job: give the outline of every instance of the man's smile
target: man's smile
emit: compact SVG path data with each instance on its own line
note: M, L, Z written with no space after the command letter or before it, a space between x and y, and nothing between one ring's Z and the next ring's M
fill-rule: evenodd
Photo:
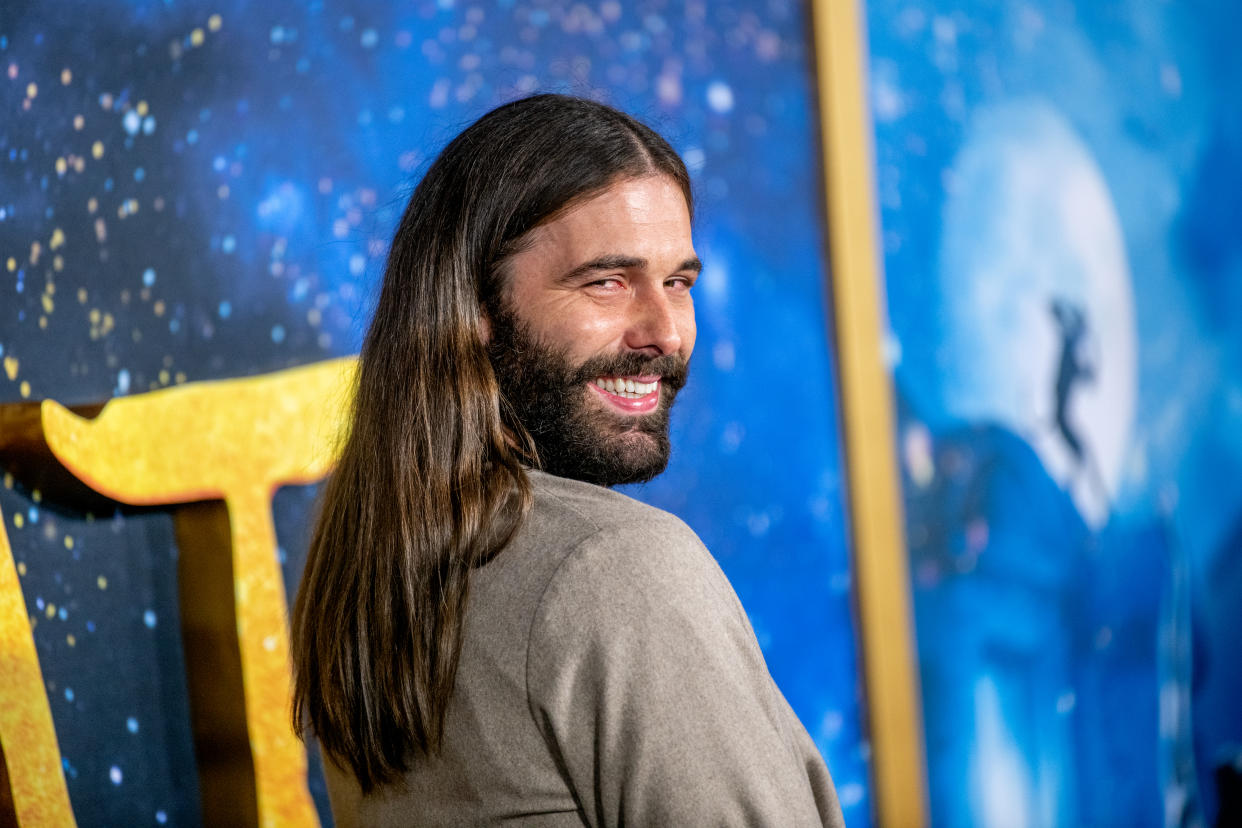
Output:
M614 408L628 414L642 414L651 412L658 407L660 400L660 376L607 377L598 377L589 384L596 393Z

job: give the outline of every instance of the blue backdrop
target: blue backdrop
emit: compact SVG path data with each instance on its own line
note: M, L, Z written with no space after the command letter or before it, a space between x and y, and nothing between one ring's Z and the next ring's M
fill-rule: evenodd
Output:
M539 90L597 96L646 120L669 137L690 167L699 201L695 243L706 267L696 292L700 333L689 384L674 416L674 458L666 476L631 493L679 514L702 536L738 589L775 677L830 763L850 825L868 825L867 747L862 725L833 370L830 358L816 130L805 8L796 2L430 2L77 2L3 4L0 20L0 359L8 360L0 401L51 397L66 403L97 402L181 382L248 375L357 351L391 231L413 184L439 147L473 119L500 102ZM200 823L176 604L176 554L170 519L164 512L132 510L93 516L45 501L8 478L0 505L22 522L9 525L77 815L81 824ZM314 490L286 489L275 500L276 521L290 589L298 576Z

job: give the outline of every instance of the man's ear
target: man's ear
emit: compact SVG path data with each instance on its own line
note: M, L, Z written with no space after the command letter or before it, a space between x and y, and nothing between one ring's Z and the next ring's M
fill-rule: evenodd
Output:
M485 347L490 343L491 335L491 320L484 306L481 303L479 308L480 320L479 326L480 338Z

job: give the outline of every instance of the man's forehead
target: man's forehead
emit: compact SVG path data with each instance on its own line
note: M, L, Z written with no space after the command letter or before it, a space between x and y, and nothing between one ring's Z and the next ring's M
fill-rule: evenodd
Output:
M561 272L599 260L611 259L617 267L676 269L684 262L694 258L689 212L684 196L676 183L664 176L650 176L620 182L568 209L551 220L532 230L526 252L537 254L549 264L555 263Z

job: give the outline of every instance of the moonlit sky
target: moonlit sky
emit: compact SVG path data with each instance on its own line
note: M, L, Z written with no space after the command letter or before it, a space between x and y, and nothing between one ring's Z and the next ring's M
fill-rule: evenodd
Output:
M970 127L969 137L950 170L955 185L946 194L939 269L941 295L955 297L945 307L944 363L954 369L938 386L941 408L959 420L1001 422L1033 445L1053 478L1070 491L1085 519L1097 530L1105 524L1119 487L1134 418L1136 374L1136 337L1130 268L1116 210L1097 163L1057 110L1042 101L1019 101L979 111ZM1083 314L1087 331L1081 342L1069 346L1091 377L1070 392L1067 416L1088 460L1080 464L1056 427L1054 394L1064 343L1052 309L1059 302Z

